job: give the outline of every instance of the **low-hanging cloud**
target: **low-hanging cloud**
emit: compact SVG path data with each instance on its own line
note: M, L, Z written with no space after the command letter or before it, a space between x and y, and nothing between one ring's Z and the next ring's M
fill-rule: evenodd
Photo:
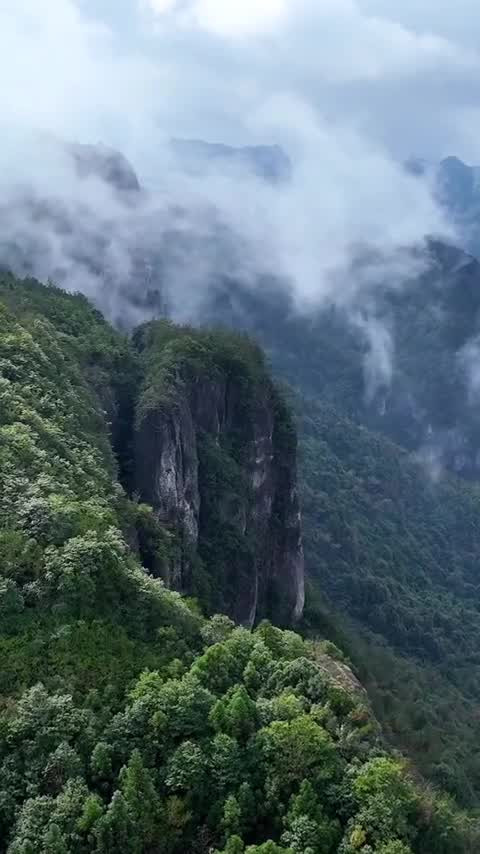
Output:
M173 315L186 320L198 313L213 281L221 276L238 279L254 288L262 276L274 274L289 284L297 311L308 311L329 301L347 308L356 316L376 318L370 305L376 285L396 287L416 270L418 259L405 250L431 234L450 232L427 187L403 170L395 114L408 115L407 91L416 111L412 78L427 90L435 73L452 83L468 81L478 70L479 58L473 46L461 44L446 31L420 30L386 12L387 3L374 9L354 0L265 0L264 4L216 0L119 0L98 5L91 0L4 0L0 9L1 126L0 179L2 261L46 279L52 278L95 299L112 319L129 326L149 315L149 303L137 291L162 284ZM273 186L245 170L241 174L219 169L204 175L184 176L167 145L171 136L197 137L237 143L275 142L285 147L294 165L292 180ZM129 156L145 189L129 200L97 176L80 176L63 143L103 141ZM382 377L386 374L387 339L377 319L362 327L373 352L366 369L372 378L383 358ZM412 128L405 127L402 155L407 155L415 142ZM404 93L379 114L378 106L386 91L395 96ZM372 261L352 267L367 246ZM48 200L50 215L37 215L41 200Z

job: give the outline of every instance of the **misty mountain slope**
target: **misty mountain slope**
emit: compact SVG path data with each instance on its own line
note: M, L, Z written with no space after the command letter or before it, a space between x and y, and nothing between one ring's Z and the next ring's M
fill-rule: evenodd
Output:
M424 160L413 158L407 162L406 167L409 172L427 181L441 206L454 227L458 244L478 258L480 254L480 167L468 165L456 156L448 156L438 163L432 163Z
M480 332L480 263L453 246L431 241L427 252L413 252L404 278L392 284L386 272L384 281L368 283L346 309L333 305L304 312L296 307L285 284L273 280L261 282L252 290L231 281L218 289L209 316L252 332L267 350L275 370L303 394L330 403L353 419L385 434L409 450L422 452L433 468L444 465L467 477L477 476L480 444L480 410L478 404L478 343ZM364 275L361 268L352 267L351 278Z
M75 143L62 143L41 137L33 139L39 148L36 155L42 163L42 171L8 184L0 201L0 269L11 270L20 277L32 276L44 281L52 281L72 292L80 292L93 299L98 307L119 326L130 329L164 307L158 291L158 272L163 270L161 258L165 240L168 245L167 224L171 229L176 219L162 204L157 209L140 184L134 168L121 153L101 145L86 145Z
M194 176L214 174L225 170L233 175L252 174L268 182L279 183L289 180L292 173L292 163L287 155L279 145L234 147L216 143L211 143L199 140L173 139L169 145L177 166L189 174Z
M432 244L429 268L397 290L378 293L371 318L331 308L308 316L295 311L287 291L272 280L253 292L233 284L217 293L213 314L231 325L248 329L265 345L277 375L289 382L297 391L301 456L300 479L303 507L307 581L307 622L347 647L374 699L376 711L390 735L415 757L423 772L466 802L478 804L480 780L474 745L478 739L478 722L471 710L479 700L478 662L480 518L479 488L476 482L479 442L475 379L480 289L479 264L452 247ZM381 372L383 354L364 330L379 334L388 330L388 371ZM460 471L462 479L447 471Z
M144 208L121 203L122 217L115 216L111 242L97 247L96 222L86 223L88 241L74 215L70 222L74 244L84 247L86 281L91 282L92 265L98 269L99 303L121 299L110 313L130 327L135 318L162 312L168 303L173 312L193 313L195 319L249 330L266 347L277 375L289 381L302 395L335 407L338 433L351 434L351 447L335 448L330 493L321 483L326 423L319 417L302 476L305 487L307 568L315 589L325 596L334 613L333 632L348 618L356 621L344 640L371 691L388 733L413 754L420 768L467 803L477 803L478 775L473 749L477 726L465 708L477 697L475 608L467 597L476 598L476 496L453 483L445 508L439 508L437 491L422 491L428 472L436 479L448 467L474 479L478 465L479 419L476 403L476 371L479 301L477 262L450 246L431 242L427 252L406 252L405 276L381 280L382 258L360 257L350 273L366 285L344 310L336 306L311 311L308 316L293 303L286 283L275 278L250 280L248 287L223 276L246 248L209 210L202 231L195 211L143 218ZM142 515L139 547L146 565L180 589L198 594L209 607L226 609L243 621L252 586L239 595L238 578L232 567L242 564L251 582L252 546L241 533L246 505L230 454L218 453L215 428L207 439L196 432L204 417L202 406L190 407L190 383L179 407L188 417L172 416L168 432L175 440L154 447L162 460L156 468L145 453L142 468L149 475L136 484L143 499L156 506L157 517ZM360 466L354 488L337 471L353 461L365 435L340 417L346 415L422 456L424 469L401 454L393 468L402 492L385 497L394 504L392 519L385 513L385 528L375 517L376 485L357 503L359 486L367 475ZM207 523L198 509L199 493L187 465L179 480L186 488L176 493L177 506L207 534L191 558L178 526L169 527L162 490L154 481L168 480L170 462L193 450L217 472L204 492L203 506L209 508ZM132 406L142 369L134 353L128 354L126 375L102 398L114 428L113 437L124 483L134 490ZM380 457L379 469L366 472L374 481L392 477L390 444L371 437L373 458ZM225 408L219 383L206 382L209 418ZM441 662L435 682L441 716L418 699ZM116 265L108 272L111 249L123 246L128 263L119 280ZM455 505L472 521L471 530L462 538ZM330 496L331 506L343 507L340 522L334 512L325 513L322 492ZM358 540L363 560L359 567L352 557L352 536ZM216 523L225 517L227 507L236 522L227 531ZM412 510L405 534L398 504ZM258 613L280 615L268 599ZM438 620L424 602L426 594L434 602ZM174 344L174 358L181 359L181 343ZM403 687L408 680L416 687L410 692ZM283 507L281 530L288 515ZM444 640L438 623L447 627ZM221 486L222 501L214 494ZM194 348L203 344L193 336ZM171 283L180 283L178 295Z
M0 850L9 854L77 854L222 852L348 854L361 850L390 854L467 853L478 848L478 830L469 817L418 784L403 761L386 749L365 693L341 653L331 643L307 642L297 635L264 622L253 631L236 627L226 616L202 617L198 605L182 598L143 571L136 555L136 535L167 559L172 539L148 507L128 500L117 483L115 462L109 440L109 416L97 393L108 385L115 400L116 374L125 370L126 343L85 300L36 283L0 278L0 615ZM132 349L130 387L138 389L138 359ZM166 386L149 380L152 393L165 394Z
M96 177L108 184L120 194L131 194L130 199L141 191L139 180L133 167L121 153L102 145L89 145L76 143L67 146L66 151L72 157L76 169L80 178Z
M1 279L0 298L2 305L2 348L1 549L3 618L1 692L5 697L43 678L51 685L58 679L67 680L73 693L117 682L124 686L149 652L145 642L152 638L163 617L170 625L169 608L175 612L177 600L171 594L158 595L127 552L120 527L132 512L116 482L116 464L111 446L108 418L114 416L116 370L123 374L129 356L125 343L81 297L72 297L34 282L21 283L11 277ZM131 602L148 596L151 586L151 600L142 616ZM178 617L196 629L186 608L179 604Z
M428 477L422 464L388 440L349 421L327 404L303 404L300 417L300 468L307 578L308 579L306 622L317 629L330 610L327 622L335 640L340 638L368 685L377 714L392 738L413 756L422 772L465 802L478 804L480 784L480 768L475 748L479 724L472 710L479 701L480 598L479 575L480 533L480 487L446 476L436 484Z

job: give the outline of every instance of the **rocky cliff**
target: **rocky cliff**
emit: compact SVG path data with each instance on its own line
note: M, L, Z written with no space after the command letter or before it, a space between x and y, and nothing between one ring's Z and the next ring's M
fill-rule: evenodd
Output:
M184 592L195 593L214 610L225 610L238 621L250 625L266 615L287 621L301 617L304 603L304 568L296 468L296 436L287 407L268 376L260 351L244 338L220 333L199 332L162 322L145 326L134 338L144 361L145 379L138 406L135 439L136 490L141 499L153 507L158 520L170 530L177 544L164 570L168 584Z

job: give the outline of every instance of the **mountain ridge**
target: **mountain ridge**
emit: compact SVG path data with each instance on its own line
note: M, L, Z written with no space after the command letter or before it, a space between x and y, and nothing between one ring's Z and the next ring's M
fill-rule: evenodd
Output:
M253 632L236 626L225 616L202 617L198 605L169 590L140 568L136 547L168 561L173 543L151 508L128 499L118 484L105 402L115 388L138 387L138 358L127 339L111 329L84 298L10 276L1 278L0 387L2 402L0 425L0 587L2 672L0 678L0 850L13 854L67 852L74 854L112 854L116 851L180 853L186 851L260 854L312 850L317 854L374 850L380 854L418 854L475 850L477 829L448 799L437 797L420 785L408 766L384 744L378 725L342 653L331 643L313 642L263 621Z

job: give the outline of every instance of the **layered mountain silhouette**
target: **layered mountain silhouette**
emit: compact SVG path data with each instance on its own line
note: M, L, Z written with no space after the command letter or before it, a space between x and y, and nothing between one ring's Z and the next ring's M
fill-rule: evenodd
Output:
M207 327L229 327L256 338L268 353L275 376L287 385L297 415L301 452L299 485L303 504L307 592L303 631L316 639L319 634L344 647L365 684L388 738L414 758L416 769L468 806L480 804L477 720L471 711L480 701L479 667L480 443L480 263L462 248L429 239L402 251L403 278L391 282L389 258L361 246L347 274L365 285L346 309L333 302L302 312L293 298L292 285L273 270L269 276L244 273L247 248L212 206L196 210L154 203L123 155L95 146L66 146L78 195L21 191L0 209L0 263L18 274L50 278L70 290L87 292L116 325L129 333L138 323L182 309L185 320ZM203 607L222 608L247 623L270 614L273 588L277 614L301 614L303 558L294 473L294 430L242 336L234 336L233 352L222 336L154 324L154 346L133 351L125 336L105 330L92 308L53 289L5 277L1 298L15 313L9 322L18 347L29 347L28 370L21 374L23 398L12 403L12 419L31 405L32 389L40 388L38 406L59 418L66 443L77 418L94 447L100 423L104 445L110 429L124 483L153 509L123 504L118 490L108 494L113 510L91 504L91 482L86 473L79 531L83 534L93 517L103 538L117 513L148 570L184 592L194 592ZM228 171L233 177L248 174L276 183L288 176L286 156L279 148L238 149L192 141L176 142L178 162L186 176ZM451 158L434 171L435 193L456 224L475 223L477 193L475 171ZM60 521L33 496L26 525L46 526L56 546L58 531L78 531L73 508L59 509L56 491L48 498ZM149 597L141 596L131 616L132 636L169 629L157 642L176 658L180 635L169 634L173 616L145 617ZM63 359L74 365L67 389L83 388L81 404L65 411L49 369ZM86 590L92 620L99 603L109 604L113 543L98 598ZM131 420L141 375L150 430L143 434ZM14 396L18 373L6 335L4 391ZM29 464L29 433L6 432L14 453ZM7 566L12 554L25 563L32 543L14 538L5 547ZM185 516L180 538L172 540L168 531L172 502ZM282 547L285 584L278 591L271 559ZM52 336L43 319L56 325L60 349L38 360ZM45 602L58 607L54 561ZM408 165L422 179L433 180L429 164ZM36 576L26 574L27 594L36 603ZM111 490L111 447L101 481ZM319 717L336 732L334 706ZM30 368L38 365L46 374L46 393ZM141 650L139 669L159 666ZM122 399L114 403L109 376L113 373ZM6 675L11 681L20 668L13 654ZM26 615L30 641L37 644L38 631ZM94 399L84 386L83 375L93 378ZM83 615L72 586L72 613ZM40 433L58 444L58 436L41 425ZM70 471L69 456L58 468L59 477ZM204 296L190 305L181 297L185 293ZM58 639L48 623L45 636L55 646ZM137 674L135 661L127 672L130 682ZM85 562L79 551L78 572L81 579ZM420 852L442 850L427 842ZM143 475L135 478L133 456ZM194 619L180 610L177 621ZM66 334L72 341L62 357Z
M407 163L408 170L413 174L428 181L436 198L449 218L456 231L456 242L463 248L480 258L480 166L468 165L456 156L450 156L437 163L415 158L410 159Z
M194 175L207 175L220 170L226 171L232 174L245 172L272 183L277 183L289 180L292 172L292 163L287 155L279 145L267 145L236 147L199 140L181 139L173 139L170 144L171 150L178 165L188 173Z

